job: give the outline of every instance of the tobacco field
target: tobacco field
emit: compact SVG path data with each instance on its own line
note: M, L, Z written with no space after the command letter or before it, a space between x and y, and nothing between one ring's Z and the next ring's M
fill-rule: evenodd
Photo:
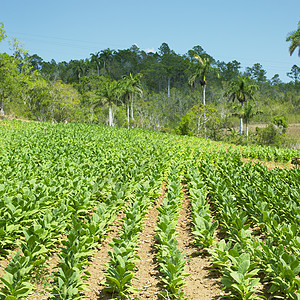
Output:
M300 156L300 151L262 147L242 147L219 143L208 140L133 129L120 129L90 124L57 124L11 121L0 121L0 299L233 299L300 299L300 170L290 164L291 157ZM266 166L267 162L272 163L272 168Z

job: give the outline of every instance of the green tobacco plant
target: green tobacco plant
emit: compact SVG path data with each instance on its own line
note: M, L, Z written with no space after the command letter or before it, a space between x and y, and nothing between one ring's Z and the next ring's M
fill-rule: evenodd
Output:
M271 283L269 292L277 298L282 299L289 297L289 299L299 299L300 289L300 282L299 278L300 270L300 266L299 259L295 255L287 253L283 245L275 246L273 244L273 239L268 239L265 245L262 245L262 249L257 249L256 254L263 269L266 275L264 280Z
M3 288L1 288L0 293L0 299L11 299L9 300L17 299L21 299L26 297L33 291L33 287L30 281L30 274L32 270L33 266L30 261L30 257L21 256L21 254L17 253L9 264L5 269L5 273L3 278L0 278L3 284Z
M111 293L116 293L123 298L127 298L128 294L135 292L137 290L132 287L131 282L134 277L133 272L135 268L135 260L138 258L135 254L133 250L135 248L135 244L131 243L126 243L122 242L121 245L117 245L113 246L113 250L108 252L111 258L105 275L106 279L105 284L106 285L105 290Z
M100 243L99 243L105 235L109 229L109 225L112 223L115 218L116 207L114 203L110 205L106 205L105 203L100 203L99 207L98 205L96 212L95 210L92 215L89 215L85 217L85 221L82 225L86 231L86 235L92 238L93 240L92 245L91 243L91 248L100 247Z
M184 272L185 264L185 256L178 247L178 243L175 239L176 235L176 227L178 216L178 212L182 203L182 196L180 180L176 172L176 168L172 168L169 177L168 193L164 197L161 207L157 208L159 211L158 221L155 238L159 241L156 246L158 250L157 259L159 263L161 275L161 278L167 291L162 294L173 299L184 299L184 293L181 289L184 284L184 277L189 275Z
M128 295L137 291L132 285L131 282L134 277L134 271L136 270L135 263L139 258L136 253L136 250L138 242L138 235L142 229L142 221L150 203L150 194L152 189L148 181L136 186L136 196L131 203L129 202L125 210L125 215L123 219L122 229L121 230L118 238L114 238L110 244L113 251L109 251L110 259L105 274L105 290L122 298L128 298Z
M250 259L250 255L248 253L244 253L237 257L228 256L231 261L232 265L225 268L224 275L221 280L226 289L232 291L234 295L232 296L238 299L245 300L259 299L260 298L254 295L257 291L255 288L259 283L260 279L253 276L256 276L259 270L255 268L256 264L251 263Z
M86 276L81 274L83 273L76 266L70 267L76 259L71 253L70 255L60 262L58 269L58 276L56 277L52 287L52 292L51 299L59 300L62 299L80 299L79 291L85 290L85 286L84 279L86 279Z
M184 277L190 275L184 272L186 260L184 259L185 255L182 253L178 247L178 244L176 240L172 239L169 244L169 247L163 247L161 250L161 255L159 261L160 269L162 274L161 278L165 285L167 289L175 299L184 299L184 293L181 289L185 284Z
M217 220L213 222L209 219L209 215L207 219L199 216L194 219L194 229L192 233L196 236L196 244L202 248L207 250L213 244L215 237L215 232L219 225L219 223Z
M76 299L80 298L79 291L83 291L85 288L84 280L86 277L81 270L83 266L87 264L87 258L92 255L93 238L89 236L88 231L84 229L81 221L76 218L73 218L73 229L69 233L66 240L62 241L63 246L61 253L59 254L60 262L58 266L58 270L55 274L54 281L52 285L52 295L51 299Z

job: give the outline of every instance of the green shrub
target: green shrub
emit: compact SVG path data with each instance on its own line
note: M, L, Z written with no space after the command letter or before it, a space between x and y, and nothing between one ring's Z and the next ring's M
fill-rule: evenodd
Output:
M288 125L288 124L285 117L280 115L277 115L272 118L272 124L278 127L278 129L282 131L282 133L286 133L286 132Z

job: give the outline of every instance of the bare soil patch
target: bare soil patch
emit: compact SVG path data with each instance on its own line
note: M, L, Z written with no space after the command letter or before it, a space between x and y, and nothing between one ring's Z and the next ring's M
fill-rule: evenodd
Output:
M5 268L8 266L9 262L7 259L1 259L0 262L0 277L4 277L3 276L5 272Z
M201 253L194 243L192 233L191 234L192 222L190 216L190 201L186 193L186 189L183 187L183 203L178 221L177 230L177 240L180 248L186 255L187 262L186 263L186 273L191 274L185 278L186 285L182 288L188 299L202 300L215 299L221 299L221 296L225 294L221 289L221 282L219 274L210 270L211 263L208 257Z
M261 164L265 166L269 169L279 168L284 169L290 169L296 166L292 165L294 164L288 163L283 163L267 161L264 161L256 159L241 158L241 159L244 163L248 163L250 162L254 164Z
M51 290L51 286L53 278L52 274L58 265L60 261L60 259L57 253L55 253L45 262L43 273L41 273L39 277L36 278L38 282L37 281L35 285L36 287L35 293L26 298L28 299L33 300L45 300L49 299L50 294Z
M118 236L120 229L122 225L122 218L125 216L123 211L119 213L116 221L115 221L107 235L107 238L103 240L102 244L100 249L96 251L92 259L91 258L91 263L86 269L90 274L89 278L85 281L88 285L88 290L83 293L86 299L96 300L97 299L112 299L110 293L109 295L103 292L104 284L100 284L106 279L104 273L107 267L107 262L108 264L110 258L108 252L112 248L109 244L112 240Z
M143 231L140 235L140 241L141 241L137 255L141 258L136 264L138 270L135 275L137 278L132 281L134 287L136 287L141 291L133 295L138 299L159 299L158 296L160 290L160 286L159 273L158 265L155 258L156 251L155 246L155 230L158 219L157 218L159 213L157 207L161 205L166 191L166 183L164 182L162 186L161 194L158 201L156 205L151 208L145 218Z

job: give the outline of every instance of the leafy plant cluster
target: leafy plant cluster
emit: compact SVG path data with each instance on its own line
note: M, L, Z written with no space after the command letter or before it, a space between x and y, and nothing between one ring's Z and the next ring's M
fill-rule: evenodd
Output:
M160 268L161 278L166 289L165 294L173 299L184 299L184 293L180 288L185 284L184 277L188 275L184 272L185 266L185 256L181 251L176 240L176 226L179 215L179 210L182 204L182 194L180 180L177 167L172 165L168 179L167 192L164 197L162 205L157 208L159 211L157 227L155 236L158 242L156 246L158 251L157 255L157 259Z
M57 268L59 270L54 275L54 281L52 284L51 299L77 299L81 298L80 291L85 290L86 286L84 282L89 272L83 271L86 266L90 264L89 259L94 254L94 250L99 247L102 239L109 230L111 225L115 219L119 207L122 206L125 201L123 187L119 185L117 185L105 202L100 203L96 210L91 215L87 214L82 221L76 216L72 218L72 227L67 236L67 239L62 241L63 246L59 254L60 262Z
M40 230L34 226L32 227L24 231L25 237L25 242L21 243L22 254L19 252L16 253L12 259L9 264L5 269L5 273L3 277L4 278L0 278L3 284L3 286L0 291L0 299L15 299L24 298L28 296L33 290L33 285L30 281L30 277L33 273L33 269L36 268L40 269L45 262L47 255L48 251L39 236Z
M240 146L231 144L219 143L214 143L214 151L216 151L216 156L218 151L225 153L229 152L236 157L240 157L254 159L258 159L264 161L281 162L286 163L291 162L292 157L298 156L299 150L295 149L281 148L276 148L268 146L253 145L247 146Z
M67 299L80 298L85 287L86 268L95 249L101 246L101 241L108 231L117 214L125 207L126 214L119 237L112 242L111 261L107 270L107 289L119 296L128 297L133 290L132 281L134 274L139 235L143 225L143 217L152 201L157 201L162 181L167 180L167 193L159 210L159 220L156 232L158 259L166 295L179 298L185 297L181 290L186 275L184 271L185 258L176 241L176 227L179 209L182 202L181 180L184 176L188 186L192 207L193 229L196 243L212 256L214 268L222 272L224 285L237 299L249 299L262 296L257 288L263 286L266 294L273 297L297 299L299 292L299 189L300 173L295 167L290 170L279 169L269 170L260 164L243 163L241 158L253 155L273 161L289 161L291 156L300 156L299 151L270 149L265 147L242 147L218 143L205 139L139 130L118 129L92 124L57 124L10 121L0 121L0 149L2 156L0 163L0 256L12 257L1 281L1 297L23 298L35 292L34 284L47 272L47 260L60 245L60 261L57 271L51 275L53 299ZM218 243L214 243L217 225L224 238ZM14 254L16 248L20 249L20 253Z
M256 288L257 284L267 283L271 286L266 291L276 298L289 299L298 299L300 290L298 275L300 271L299 264L299 244L298 219L293 217L299 209L298 203L299 189L295 183L299 174L293 171L287 178L294 178L288 182L279 180L284 178L283 171L272 172L259 165L255 166L248 164L245 168L237 161L231 158L226 161L220 161L214 169L209 162L202 162L200 172L209 188L209 193L217 208L219 218L221 221L220 225L227 237L209 250L214 260L214 266L224 274L222 281L225 287L233 292L238 299L251 299L259 298ZM252 230L256 226L260 227L259 231ZM258 274L262 279L261 283ZM282 177L278 176L281 172Z
M124 200L131 197L135 185L142 178L150 177L148 185L153 198L157 193L160 176L157 172L166 161L157 162L155 152L147 148L145 153L130 154L128 144L116 139L112 142L105 133L100 133L90 128L91 132L74 130L74 125L69 128L61 126L54 127L48 124L30 128L24 128L21 123L14 123L21 131L3 132L7 143L3 153L1 181L1 191L2 195L0 208L1 228L1 255L7 255L12 247L17 247L24 238L29 241L31 246L25 245L22 254L18 254L13 261L13 267L19 260L27 271L21 276L15 275L17 279L6 280L3 290L6 295L12 294L18 297L32 292L32 279L38 276L44 262L55 250L58 244L62 241L64 247L60 254L61 261L52 286L53 297L78 297L84 277L79 271L88 263L88 259L108 229ZM30 248L39 253L42 246L43 256L39 259L28 252ZM17 272L21 267L16 268L8 266L3 280L12 272ZM24 282L29 289L19 291ZM67 242L62 237L66 231ZM72 215L77 217L72 224ZM110 151L118 147L118 152ZM30 259L23 258L30 254ZM83 255L85 259L77 259ZM73 279L69 280L69 274ZM81 129L77 124L77 129Z
M143 226L143 219L147 211L150 204L151 192L151 187L147 181L137 186L134 197L131 202L127 204L122 221L122 226L118 238L114 238L110 245L112 249L109 253L110 258L105 276L106 279L105 284L106 285L105 290L113 294L116 294L122 298L127 298L129 294L135 291L135 290L132 286L131 282L134 277L134 273L136 270L135 263L138 258L136 253L139 239L139 234L142 230Z
M193 230L193 234L195 237L196 245L202 249L206 251L213 245L215 239L216 233L216 229L218 228L219 224L218 220L213 220L208 202L206 186L204 182L201 178L197 169L193 167L189 167L187 171L188 185L189 189L189 195L191 202L191 213L193 221L194 226Z

